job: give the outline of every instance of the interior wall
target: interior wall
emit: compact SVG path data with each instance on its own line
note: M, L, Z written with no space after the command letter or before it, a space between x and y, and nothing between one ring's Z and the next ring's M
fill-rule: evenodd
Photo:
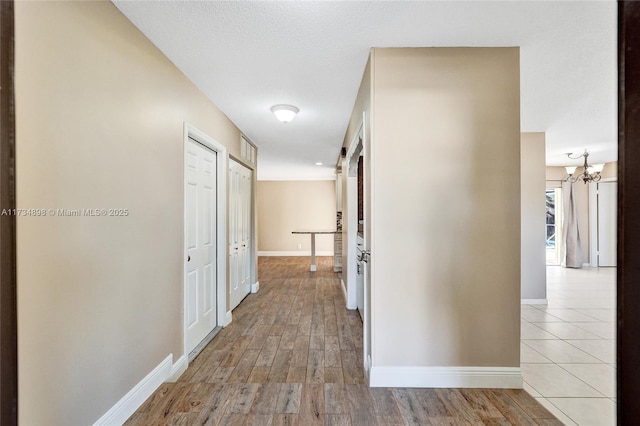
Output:
M564 167L554 166L546 166L545 171L545 176L547 183L547 188L552 188L561 187L561 182L565 180L568 176Z
M291 234L297 230L336 230L336 196L335 181L324 181L257 181L258 235L258 252L263 255L267 252L288 252L282 254L291 255L293 251L307 256L311 250L309 234ZM334 239L332 234L316 235L316 251L328 255L334 252Z
M520 158L521 162L521 298L542 300L546 299L546 252L545 246L546 238L545 167L545 133L522 133Z
M601 174L603 178L617 178L618 176L618 163L616 160L615 162L605 163L604 169L603 170Z
M373 366L520 366L520 166L520 145L519 48L411 48L407 49L376 49L373 67L372 193L374 218L371 224L373 242L371 258L372 282Z
M239 157L240 134L237 128L109 2L16 2L17 199L19 208L62 209L128 209L127 216L85 217L18 217L19 406L20 424L93 424L168 355L181 356L183 349L183 125L186 120L229 148L229 152Z

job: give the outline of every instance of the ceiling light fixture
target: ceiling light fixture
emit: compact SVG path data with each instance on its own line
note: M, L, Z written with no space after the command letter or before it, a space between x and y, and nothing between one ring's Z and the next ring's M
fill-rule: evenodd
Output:
M596 182L600 181L601 177L601 173L604 167L604 164L596 164L592 166L588 165L588 161L587 161L589 154L586 149L584 153L576 157L572 157L572 153L567 153L568 158L573 159L578 159L584 157L583 172L580 174L574 177L573 176L577 167L575 166L569 166L565 167L566 171L568 175L567 181L574 183L581 179L582 179L585 184L591 182Z
M274 114L278 120L284 123L288 123L294 119L299 110L297 107L291 105L282 104L278 105L271 106L271 110Z
M315 165L317 166L321 166L324 164L321 162L316 162Z

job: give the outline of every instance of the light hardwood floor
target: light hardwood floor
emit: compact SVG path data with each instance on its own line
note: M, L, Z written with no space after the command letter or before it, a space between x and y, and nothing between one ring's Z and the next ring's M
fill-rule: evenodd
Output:
M259 260L260 291L247 297L233 312L233 322L219 333L192 363L177 383L164 383L128 421L128 425L356 425L562 425L533 398L523 390L371 388L367 387L362 365L362 322L356 312L346 310L340 287L340 274L332 271L332 257L318 257L318 272L308 272L309 259L304 257L266 257Z

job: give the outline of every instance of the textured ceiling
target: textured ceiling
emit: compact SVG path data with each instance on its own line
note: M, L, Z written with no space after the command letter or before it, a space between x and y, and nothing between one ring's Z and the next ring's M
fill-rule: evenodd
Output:
M565 153L589 149L593 163L617 160L617 90L616 5L614 1L534 1L470 2L452 1L268 2L114 1L115 5L204 93L259 147L258 179L331 179L370 47L517 46L521 47L521 126L523 132L546 132L548 165L578 164L567 159ZM270 111L270 106L281 103L296 105L301 111L292 123L279 123Z

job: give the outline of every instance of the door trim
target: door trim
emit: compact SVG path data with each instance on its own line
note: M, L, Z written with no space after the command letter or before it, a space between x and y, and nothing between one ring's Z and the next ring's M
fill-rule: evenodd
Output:
M365 225L363 238L364 248L373 252L372 226L373 212L371 208L372 202L372 194L369 190L372 184L369 180L374 176L371 172L373 163L370 137L367 133L367 113L363 111L361 121L357 131L347 150L343 169L347 182L347 213L345 217L343 205L343 220L347 225L347 231L346 240L343 238L343 251L346 247L347 260L346 265L346 280L347 308L357 309L356 275L354 270L356 256L357 232L358 228L357 217L357 179L353 175L352 164L360 155L364 156L363 166L363 175L364 219ZM372 307L373 299L373 273L373 260L371 256L368 262L364 263L364 312L362 313L363 329L362 363L367 379L369 379L373 361L372 345L373 335Z
M640 270L637 266L640 255L640 190L640 142L640 111L637 106L640 99L640 55L637 54L640 44L637 28L640 23L640 3L633 1L619 1L618 6L618 173L618 216L617 227L618 231L617 246L617 356L617 425L632 424L640 417L640 371L637 367L640 363L640 342L637 337L640 328L640 288L637 284L640 280Z
M356 283L357 275L355 270L356 260L356 252L358 221L357 202L357 177L355 173L355 168L352 168L352 162L356 162L363 148L363 128L364 124L362 121L349 146L343 164L343 178L346 182L346 206L343 206L343 235L343 252L346 256L346 262L343 262L343 276L346 287L346 295L345 302L347 309L353 310L357 309L356 288ZM344 215L345 209L347 214Z
M206 148L216 153L216 204L216 252L216 305L217 309L216 316L217 326L226 327L231 321L227 321L227 309L226 258L227 253L226 246L227 237L226 221L227 187L226 183L227 171L227 148L189 123L185 121L183 136L183 238L182 272L183 288L183 316L182 320L183 340L183 355L188 357L187 330L187 308L186 304L187 284L185 277L187 252L187 248L185 226L187 219L186 215L187 211L186 176L184 165L190 137Z

